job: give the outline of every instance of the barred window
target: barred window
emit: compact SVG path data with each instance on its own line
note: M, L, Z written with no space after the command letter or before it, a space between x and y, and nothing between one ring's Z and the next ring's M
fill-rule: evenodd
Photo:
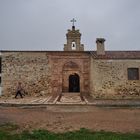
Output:
M139 80L139 69L137 68L129 68L127 69L128 73L128 80Z

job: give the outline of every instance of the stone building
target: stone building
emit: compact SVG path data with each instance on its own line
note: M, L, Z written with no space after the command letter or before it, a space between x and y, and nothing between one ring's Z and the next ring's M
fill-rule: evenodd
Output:
M22 82L25 89L29 96L46 96L50 95L55 96L67 93L74 94L78 92L83 96L90 95L91 98L96 99L140 99L140 51L105 51L105 39L101 38L96 39L97 51L84 51L84 46L81 42L81 33L73 25L71 29L67 31L66 37L67 41L64 45L64 51L1 51L0 57L1 57L0 61L1 65L0 72L1 87L2 89L1 94L4 96L8 96L10 97L15 94L16 85L18 81Z

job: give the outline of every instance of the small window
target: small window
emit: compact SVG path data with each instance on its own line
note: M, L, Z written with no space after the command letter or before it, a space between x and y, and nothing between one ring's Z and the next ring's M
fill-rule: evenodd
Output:
M128 80L139 80L139 69L137 68L128 68Z

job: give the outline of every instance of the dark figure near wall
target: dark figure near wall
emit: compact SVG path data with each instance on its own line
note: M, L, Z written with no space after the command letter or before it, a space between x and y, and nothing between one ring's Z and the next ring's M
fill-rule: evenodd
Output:
M15 97L16 99L19 94L21 98L23 98L22 93L23 89L21 83L22 82L18 82L16 93Z

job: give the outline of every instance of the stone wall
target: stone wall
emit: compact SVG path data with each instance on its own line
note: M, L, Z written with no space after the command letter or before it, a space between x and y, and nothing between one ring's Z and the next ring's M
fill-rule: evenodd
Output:
M91 70L90 72L91 78L90 80L91 94L94 98L107 99L135 99L140 99L140 80L128 80L127 68L133 68L131 67L139 68L139 70L140 70L140 60L130 60L122 59L124 60L116 59L109 60L97 59L91 59Z
M2 52L2 95L7 96L15 95L17 84L19 82L21 82L28 96L46 96L49 94L54 95L69 91L69 75L76 73L80 78L80 93L90 93L94 98L105 99L140 99L140 80L128 80L127 68L135 67L140 69L140 60L116 59L93 59L88 52Z
M17 83L20 82L21 82L23 87L28 95L36 96L40 96L40 95L44 96L51 93L52 88L51 87L51 67L49 64L49 56L44 52L3 52L2 55L2 93L6 96L8 96L15 95Z
M77 73L80 77L80 92L89 93L90 89L89 88L89 83L90 83L89 79L90 61L90 57L88 53L82 52L57 52L53 51L55 52L2 52L2 92L4 96L8 96L15 95L17 84L19 82L21 82L25 90L28 94L30 96L45 96L49 94L54 95L69 91L69 84L68 79L70 74ZM76 69L73 66L74 63L77 66ZM63 67L66 66L65 68Z

